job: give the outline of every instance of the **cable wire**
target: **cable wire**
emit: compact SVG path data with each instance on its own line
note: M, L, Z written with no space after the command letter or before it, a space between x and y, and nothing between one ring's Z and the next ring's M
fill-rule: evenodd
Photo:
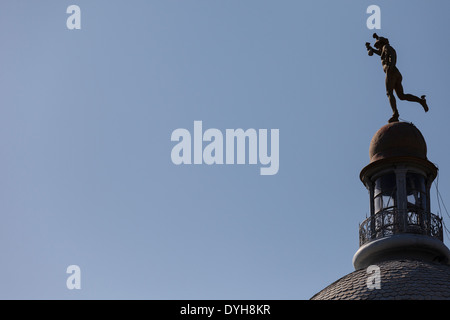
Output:
M446 207L443 199L441 194L439 190L439 170L435 181L436 194L438 206L439 209L438 216L442 219L442 223L447 236L450 240L450 231L447 227L443 218L442 213L441 202L447 216L448 217L450 218L450 215Z

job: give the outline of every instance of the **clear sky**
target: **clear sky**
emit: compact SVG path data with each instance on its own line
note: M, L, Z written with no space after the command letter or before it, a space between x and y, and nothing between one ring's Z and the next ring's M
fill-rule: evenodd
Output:
M358 247L358 225L369 212L368 193L359 179L359 172L369 162L368 149L373 134L390 119L391 111L385 92L384 77L379 56L369 57L363 44L374 39L366 25L368 5L377 4L381 9L381 30L374 31L389 38L398 55L397 66L402 73L405 92L426 96L431 111L426 114L418 103L398 102L400 117L418 126L428 143L428 158L440 168L439 185L444 201L450 209L449 92L449 1L328 1L266 0L38 1L1 0L0 11L0 299L307 299L335 280L353 271L352 258ZM179 127L193 132L194 120L203 120L203 129L279 129L279 172L268 177L259 174L261 165L173 165L171 133ZM73 3L81 7L81 31L66 28L67 7ZM66 286L68 265L81 267L81 290L69 290ZM436 193L432 188L432 212L438 213ZM450 220L443 211L444 221L449 226Z

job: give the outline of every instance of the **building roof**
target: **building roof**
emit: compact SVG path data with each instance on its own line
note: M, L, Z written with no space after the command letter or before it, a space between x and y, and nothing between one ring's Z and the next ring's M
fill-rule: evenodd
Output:
M367 273L367 269L359 269L345 276L331 284L312 297L311 300L421 300L425 299L434 300L450 300L450 265L428 261L403 259L405 260L390 260L377 263L377 265L380 269L380 289L369 289L367 285L367 279L373 274Z

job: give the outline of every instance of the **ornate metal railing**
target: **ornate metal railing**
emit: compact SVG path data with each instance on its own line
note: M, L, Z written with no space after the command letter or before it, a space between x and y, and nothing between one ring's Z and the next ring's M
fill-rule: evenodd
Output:
M429 212L426 212L422 210L409 210L405 213L400 212L393 208L392 209L381 211L370 217L360 224L359 229L359 238L360 246L366 243L380 238L402 233L409 233L427 235L443 241L443 237L442 218L439 217Z

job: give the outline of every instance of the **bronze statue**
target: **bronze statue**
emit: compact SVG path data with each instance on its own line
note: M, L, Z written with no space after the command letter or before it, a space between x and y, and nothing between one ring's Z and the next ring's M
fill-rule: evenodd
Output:
M397 57L396 52L392 46L390 46L388 38L381 37L374 33L372 37L376 39L373 49L368 41L366 45L369 57L375 53L381 56L381 58L383 69L386 74L386 81L385 79L387 95L393 112L392 116L389 120L389 122L397 122L399 117L398 110L396 104L396 100L393 94L394 89L400 100L404 100L416 102L421 104L425 112L429 111L424 94L420 98L411 94L405 94L403 90L402 81L402 76L396 66Z

